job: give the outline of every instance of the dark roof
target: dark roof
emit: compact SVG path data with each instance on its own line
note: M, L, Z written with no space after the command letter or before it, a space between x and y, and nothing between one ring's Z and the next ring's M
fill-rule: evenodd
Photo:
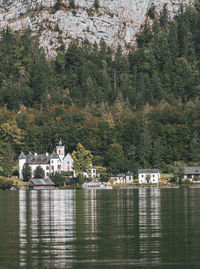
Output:
M129 176L133 176L133 172L126 172L126 174L124 175Z
M158 169L138 169L138 173L158 173L161 171Z
M200 175L200 167L186 167L184 173L184 174L189 175Z
M30 152L29 153L27 156L28 160L29 159L33 157L35 156Z
M123 177L125 175L122 173L118 173L120 174L111 174L111 177Z
M23 152L23 150L18 158L19 159L26 159L26 156Z
M49 164L49 159L50 161L49 154L47 157L46 154L42 154L34 155L29 153L26 158L27 158L27 163L32 164Z
M59 159L59 157L57 153L56 154L54 150L53 152L50 156L50 159Z
M126 173L112 174L111 173L111 177L120 177L129 176L133 176L133 172L126 172Z
M45 186L55 186L55 185L51 179L32 179L31 178L30 183L32 182L35 186L42 186L40 185Z

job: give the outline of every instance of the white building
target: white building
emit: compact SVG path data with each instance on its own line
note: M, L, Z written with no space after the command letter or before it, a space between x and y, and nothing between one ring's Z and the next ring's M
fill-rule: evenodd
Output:
M93 179L97 177L97 169L91 165L90 166L89 170L85 171L83 174L85 178L92 178Z
M134 179L133 174L133 172L127 172L125 173L121 173L114 175L113 174L109 177L112 179L114 185L115 184L129 183L133 183Z
M185 167L184 172L184 180L188 180L192 182L193 180L198 181L200 181L200 167Z
M65 148L62 144L61 139L59 143L59 144L56 148L56 153L55 151L51 154L48 153L44 154L39 154L35 153L35 154L30 153L26 155L22 152L21 153L18 159L19 159L19 177L22 181L23 179L23 172L22 174L23 167L25 163L28 163L31 168L32 176L33 178L36 167L41 166L45 173L45 178L48 178L50 174L57 172L65 171L68 172L72 172L75 177L75 173L73 169L73 161L72 156L68 153L65 157Z
M138 180L139 184L155 183L159 183L160 181L160 173L159 169L138 169Z

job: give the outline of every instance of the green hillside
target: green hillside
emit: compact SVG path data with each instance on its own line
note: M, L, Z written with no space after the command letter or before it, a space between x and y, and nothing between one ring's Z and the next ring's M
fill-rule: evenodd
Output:
M123 55L121 47L115 52L102 41L99 47L92 45L86 40L78 45L74 40L66 52L61 48L56 59L52 60L46 59L44 52L39 48L37 38L32 38L28 31L20 35L9 30L3 32L0 42L0 149L1 163L9 153L9 160L13 156L16 161L21 149L25 152L51 152L60 138L67 147L68 152L72 152L79 141L94 154L94 165L102 165L113 171L135 170L139 167L153 167L160 168L165 172L170 172L172 166L176 161L194 164L200 163L200 47L200 4L193 8L189 7L179 13L173 21L168 21L165 8L159 19L155 17L152 27L145 25L137 38L138 47L129 47L129 55ZM154 17L151 11L148 16Z

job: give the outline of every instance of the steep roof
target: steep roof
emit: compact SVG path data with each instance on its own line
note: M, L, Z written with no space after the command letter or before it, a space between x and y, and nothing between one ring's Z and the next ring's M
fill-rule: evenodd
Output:
M35 186L42 186L40 185L45 186L55 186L54 182L50 179L32 179L31 178L30 183L32 182Z
M189 175L200 175L200 167L186 167L184 173L184 174Z
M23 150L18 158L19 159L26 159L26 156L23 152Z
M53 152L50 156L50 159L59 159L59 157L57 153L56 154L54 150Z
M161 171L158 169L138 169L138 174L143 173L158 173Z
M26 156L29 158L35 157L34 156L30 151L28 155Z
M34 155L29 153L27 156L27 163L32 164L48 164L50 159L49 156L50 155L46 156L46 154L42 154Z

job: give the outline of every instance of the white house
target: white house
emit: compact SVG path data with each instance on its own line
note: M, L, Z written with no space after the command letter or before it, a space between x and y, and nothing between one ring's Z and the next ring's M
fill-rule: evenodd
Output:
M196 181L200 181L200 167L185 167L184 172L184 180L189 179L187 180L194 181L192 180L196 179Z
M124 173L121 173L113 175L113 174L109 177L113 180L113 184L128 183L132 183L134 179L133 174L133 172L128 172Z
M138 169L138 180L139 184L155 183L159 183L160 181L160 173L159 169Z
M90 166L89 171L88 169L85 173L84 171L84 176L85 178L89 178L89 177L94 179L95 178L97 177L97 169L91 165Z
M63 171L73 172L74 177L75 173L73 169L73 161L72 156L68 153L65 157L65 148L62 144L61 139L59 143L59 144L56 148L56 153L55 151L51 154L48 153L44 154L39 154L35 153L35 154L30 153L26 155L22 152L21 153L18 159L19 161L19 178L23 180L23 176L22 172L24 164L28 163L31 168L32 176L33 178L34 172L37 166L41 166L45 173L45 178L48 178L50 174Z

